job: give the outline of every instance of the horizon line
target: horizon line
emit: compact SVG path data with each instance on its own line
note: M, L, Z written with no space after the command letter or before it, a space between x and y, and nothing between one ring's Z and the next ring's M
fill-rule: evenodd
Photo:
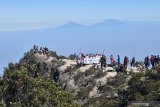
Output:
M50 29L50 28L54 29L62 27L70 23L72 23L82 26L87 27L91 27L97 24L107 21L113 20L121 22L135 23L140 22L138 23L142 22L147 23L152 22L156 22L160 23L160 19L158 20L135 20L121 19L123 20L114 18L109 18L107 19L101 20L97 22L90 24L84 24L81 22L76 21L72 20L65 21L65 22L57 26L54 26L53 24L46 26L48 25L44 26L37 26L39 25L35 26L31 26L30 24L30 26L26 26L22 28L23 27L19 27L21 26L14 28L16 27L10 28L12 27L8 28L4 28L0 29L0 33L15 32L23 32L27 31L28 32L32 32L40 30ZM17 23L20 24L24 24L24 23ZM25 23L25 25L26 24L28 23Z

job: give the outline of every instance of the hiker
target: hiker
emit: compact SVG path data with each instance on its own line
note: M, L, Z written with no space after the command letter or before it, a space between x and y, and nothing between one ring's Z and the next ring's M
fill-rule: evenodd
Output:
M125 69L123 65L124 64L122 64L118 65L118 67L116 69L117 72L123 72Z
M149 57L150 56L145 57L144 64L145 64L145 68L148 70L149 65L150 67L150 62Z
M39 54L42 55L42 47L40 47L40 49Z
M135 67L135 57L133 57L131 63L131 67Z
M159 66L160 59L159 55L157 55L157 63Z
M33 47L34 53L37 53L37 47L39 46L34 45Z
M44 56L45 53L45 48L42 48L42 52Z
M151 55L151 59L150 59L152 67L153 69L155 66L155 56L153 55Z
M106 60L107 60L105 55L102 55L101 59L100 57L101 68L106 67Z
M84 66L84 58L83 56L80 60L80 66Z
M82 52L79 56L79 57L80 62L79 60L80 64L79 62L80 66L84 66L84 60L85 56Z
M37 45L35 49L36 53L38 53L38 47Z
M114 65L115 61L113 55L110 56L111 65Z
M125 56L124 61L124 66L126 70L129 62L129 61L127 56Z
M156 55L158 56L154 56L156 57L155 60L156 66L159 65L159 61L160 61L159 55Z
M33 50L36 50L36 45L34 45L33 48Z
M119 66L120 64L120 56L118 54L117 58L118 56L117 60Z

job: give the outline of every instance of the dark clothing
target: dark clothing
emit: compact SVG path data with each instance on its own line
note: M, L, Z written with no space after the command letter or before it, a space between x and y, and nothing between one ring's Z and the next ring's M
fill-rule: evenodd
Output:
M157 60L158 65L160 61L160 57L158 55Z
M124 66L127 70L128 63L129 61L128 62L128 57L125 56L124 61Z
M148 70L149 65L150 67L150 62L149 57L146 57L144 62L146 70L147 68Z
M106 57L103 55L100 60L101 66L101 68L106 67Z
M159 55L156 57L156 62L155 60L156 66L159 65L160 60Z
M155 60L156 60L155 56L152 55L150 61L151 59L151 64L153 69L155 66Z
M118 60L117 58L118 64L119 66L120 62L120 56L118 54Z
M133 58L131 62L131 66L134 67L135 67L135 58Z

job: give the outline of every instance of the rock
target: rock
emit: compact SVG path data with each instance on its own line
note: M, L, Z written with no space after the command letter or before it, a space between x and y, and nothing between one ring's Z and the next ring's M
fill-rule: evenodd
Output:
M75 85L74 79L72 79L68 81L67 84L67 90L75 90L79 88Z
M89 98L93 98L101 96L101 94L99 94L98 89L99 88L95 87L93 89L89 94Z
M118 94L116 93L114 93L114 97L118 97Z
M111 67L107 67L106 66L105 71L113 71L115 70Z
M108 72L107 77L107 78L111 77L115 77L117 74L117 72Z
M66 63L62 66L57 69L60 71L65 71L63 70L67 69L67 67L70 67L77 64L78 63L74 60L63 59L62 61Z
M89 94L89 97L93 98L94 97L98 97L102 95L99 93L98 87L106 84L108 78L113 77L115 77L117 74L117 72L108 72L105 76L96 80L96 85L93 89Z
M135 73L139 73L141 71L136 67L128 67L126 71L129 72Z
M80 72L84 72L92 67L94 65L86 65L82 67L81 67L78 69Z

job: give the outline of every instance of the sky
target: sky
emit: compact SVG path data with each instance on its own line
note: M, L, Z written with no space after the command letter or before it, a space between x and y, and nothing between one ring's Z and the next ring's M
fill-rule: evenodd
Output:
M103 20L113 18L121 20L139 21L139 20L143 21L148 20L160 20L160 0L1 0L0 3L0 31L10 30L25 29L34 29L38 28L55 27L62 25L68 21L73 21L86 25L91 25L95 23L99 22Z

